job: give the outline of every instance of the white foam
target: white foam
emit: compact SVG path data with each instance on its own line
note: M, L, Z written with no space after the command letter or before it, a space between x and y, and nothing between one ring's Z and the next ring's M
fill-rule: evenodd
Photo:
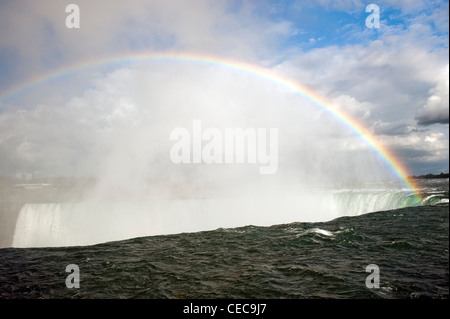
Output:
M331 232L323 229L318 228L315 228L311 229L311 231L312 232L326 236L330 237L335 235Z

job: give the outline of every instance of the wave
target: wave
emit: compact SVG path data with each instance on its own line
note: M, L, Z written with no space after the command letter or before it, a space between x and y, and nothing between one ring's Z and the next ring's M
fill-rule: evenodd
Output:
M449 201L448 194L440 193L436 193L438 194L432 194L425 197L422 202L423 205L444 205L449 204Z

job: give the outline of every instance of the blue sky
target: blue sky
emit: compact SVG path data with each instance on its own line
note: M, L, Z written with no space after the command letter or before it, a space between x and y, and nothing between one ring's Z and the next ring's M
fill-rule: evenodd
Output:
M310 87L337 103L369 128L377 138L395 152L414 174L448 172L449 121L448 102L448 18L449 10L448 1L405 0L363 1L358 0L272 1L157 1L133 0L133 6L125 1L49 1L5 0L0 2L0 93L43 74L88 60L100 60L105 57L144 50L158 52L194 52L263 66ZM100 105L107 99L105 94L120 82L117 78L126 74L116 65L109 68L94 68L46 83L8 99L0 99L0 174L13 175L19 172L37 172L41 174L72 175L77 169L74 158L86 158L83 154L91 151L89 159L99 162L90 144L105 133L98 129L104 119L125 112L117 105ZM64 22L67 15L65 8L68 3L78 3L81 14L81 29L67 29ZM376 4L380 10L380 28L368 29L365 24L367 4ZM38 123L61 133L57 139L39 129ZM115 100L137 101L137 97L126 91ZM75 107L79 122L58 112L63 109L71 115ZM143 111L137 106L136 116L142 118ZM69 126L81 134L63 130ZM93 99L99 104L92 108Z

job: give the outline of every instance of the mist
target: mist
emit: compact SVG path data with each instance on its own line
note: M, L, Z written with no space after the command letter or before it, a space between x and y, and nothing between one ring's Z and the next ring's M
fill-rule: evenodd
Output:
M350 210L334 202L331 192L344 189L361 189L377 181L393 178L389 170L363 140L324 109L276 82L247 73L219 66L188 62L161 62L140 63L132 67L118 69L94 81L95 85L81 96L72 98L64 107L71 116L59 117L60 122L53 123L54 127L71 127L81 134L70 134L75 140L60 138L59 144L53 139L40 141L44 152L40 160L72 164L72 173L82 172L94 178L95 183L75 198L61 203L26 204L18 216L13 242L14 247L83 245L142 236L180 233L250 225L266 226L291 222L324 221L348 214ZM251 161L246 153L242 162L176 163L171 158L171 150L177 141L170 138L173 129L182 128L193 135L196 121L201 121L202 130L211 129L224 134L228 129L277 129L276 171L271 174L260 174L260 162ZM251 145L247 139L243 145L246 152ZM202 140L202 148L211 141ZM354 215L367 211L351 211Z
M322 186L327 184L335 186L346 181L370 180L389 177L388 169L377 158L375 153L363 141L324 109L276 83L223 67L188 63L178 63L161 62L141 65L133 69L120 70L110 74L96 91L89 93L89 98L77 103L85 109L99 109L98 113L93 115L99 125L94 128L89 139L95 141L90 150L91 164L98 183L97 188L90 197L105 196L116 187L125 188L120 196L162 196L175 197L184 196L181 191L198 192L198 196L203 196L202 192L215 192L221 196L229 192L236 193L239 187L249 194L255 193L251 190L265 187L277 189L310 188L312 182ZM229 128L278 129L278 168L275 174L261 175L258 171L260 165L249 163L175 163L171 160L170 152L176 141L170 139L171 132L178 127L193 133L195 121L201 121L202 130L213 128L224 134Z

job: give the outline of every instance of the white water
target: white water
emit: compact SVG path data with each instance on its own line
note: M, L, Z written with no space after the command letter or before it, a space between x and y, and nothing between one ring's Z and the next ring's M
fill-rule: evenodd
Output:
M416 205L416 199L413 195L400 191L390 191L392 192L385 191L371 192L363 191L355 192L351 191L349 192L345 192L335 193L333 197L333 206L340 212L345 215L350 216L359 215L364 213L394 209Z
M318 193L306 196L267 197L263 200L237 199L199 199L123 202L48 203L44 204L27 204L23 206L18 217L12 247L50 247L88 245L137 237L228 228L250 225L266 226L285 223L326 221L342 216L352 216L370 212L393 209L411 205L411 198L401 192L383 192L369 193L340 192L336 193Z

